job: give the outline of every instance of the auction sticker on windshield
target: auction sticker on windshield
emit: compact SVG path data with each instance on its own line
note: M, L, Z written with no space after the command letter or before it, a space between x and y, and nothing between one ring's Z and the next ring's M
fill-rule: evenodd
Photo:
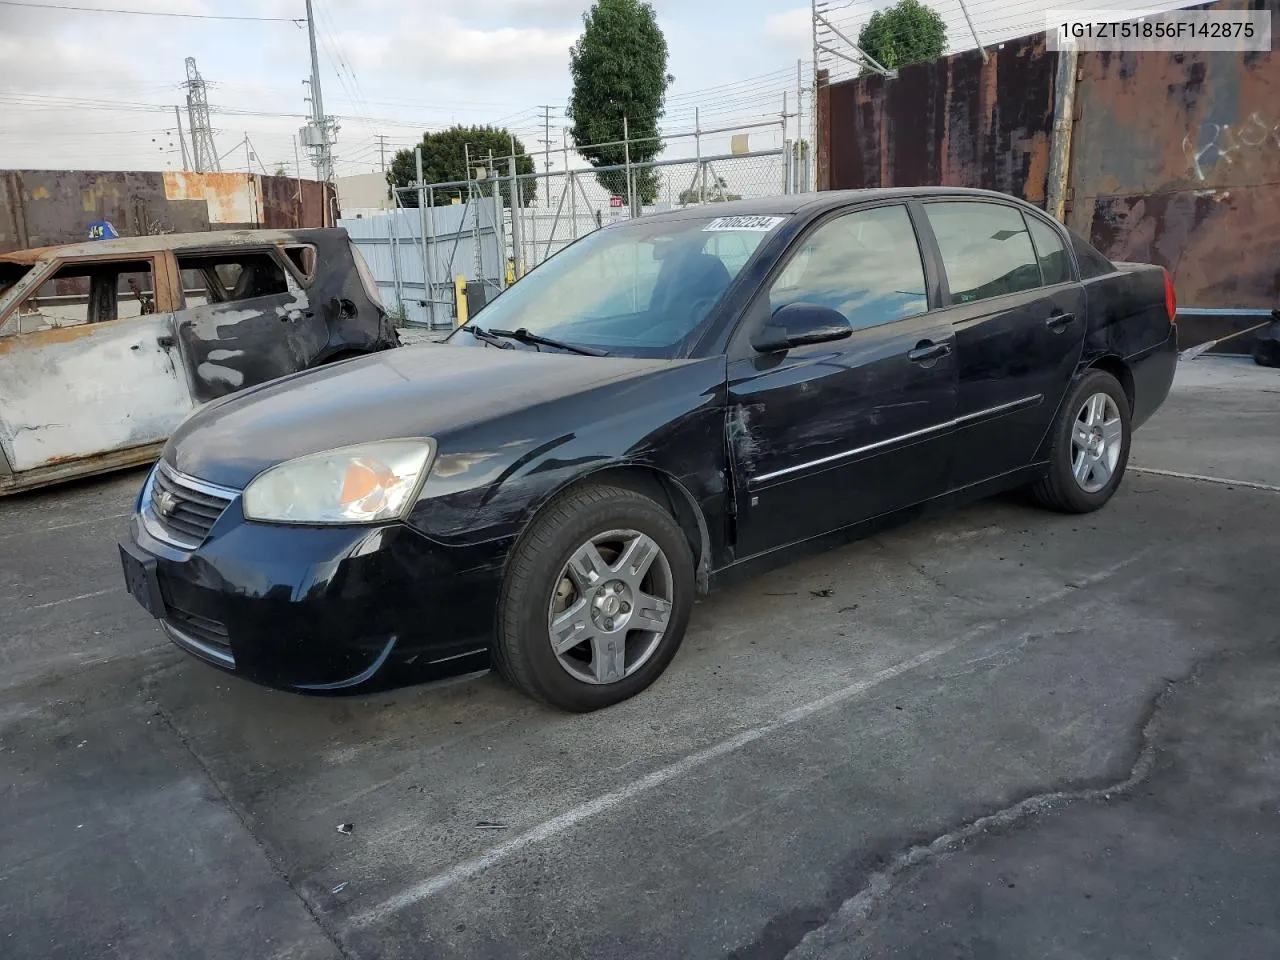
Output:
M712 231L753 231L766 232L771 230L786 220L785 216L727 216L717 218L713 220L703 228L703 232Z

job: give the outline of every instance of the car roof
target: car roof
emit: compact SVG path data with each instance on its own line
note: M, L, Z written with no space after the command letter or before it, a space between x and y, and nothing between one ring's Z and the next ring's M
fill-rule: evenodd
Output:
M712 203L646 215L644 220L681 220L725 216L815 214L856 203L898 198L947 197L1009 201L1026 204L1018 198L994 191L959 187L927 186L919 187L872 188L783 195Z
M265 229L231 230L158 235L87 241L0 253L0 262L5 262L30 265L60 257L114 257L131 254L148 254L166 250L189 249L204 249L250 245L289 243L304 243L321 237L347 233L339 227L291 230Z

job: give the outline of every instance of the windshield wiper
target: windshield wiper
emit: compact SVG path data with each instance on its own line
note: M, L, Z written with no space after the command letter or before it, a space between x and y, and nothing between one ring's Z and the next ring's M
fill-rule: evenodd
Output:
M608 351L597 348L571 344L549 338L531 332L525 328L519 328L513 331L494 329L487 332L495 336L506 337L530 345L542 345L565 350L586 356L601 357L609 356Z
M469 323L462 327L478 339L502 349L512 349L511 345L502 341L498 336L473 324Z

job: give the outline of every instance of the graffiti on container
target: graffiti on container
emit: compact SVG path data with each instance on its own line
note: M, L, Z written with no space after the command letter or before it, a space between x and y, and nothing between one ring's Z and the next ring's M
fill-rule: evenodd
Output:
M1211 168L1220 160L1230 165L1239 154L1271 148L1280 148L1280 123L1263 119L1257 112L1253 112L1246 122L1235 127L1228 124L1202 123L1193 135L1189 133L1183 140L1183 150L1194 178L1202 182L1206 179L1205 168Z

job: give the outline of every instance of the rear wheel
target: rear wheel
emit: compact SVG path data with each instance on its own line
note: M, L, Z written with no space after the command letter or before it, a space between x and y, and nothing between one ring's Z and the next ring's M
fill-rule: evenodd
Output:
M1110 499L1121 482L1128 460L1131 436L1130 411L1127 397L1120 383L1108 372L1093 369L1077 383L1064 403L1053 426L1049 470L1046 476L1032 487L1032 493L1041 504L1063 512L1084 513L1098 509Z
M662 673L680 646L692 607L695 586L691 547L672 515L648 497L629 489L595 485L575 488L552 503L537 516L514 550L501 596L495 650L496 665L508 680L529 695L565 710L589 711L613 704L642 691Z

